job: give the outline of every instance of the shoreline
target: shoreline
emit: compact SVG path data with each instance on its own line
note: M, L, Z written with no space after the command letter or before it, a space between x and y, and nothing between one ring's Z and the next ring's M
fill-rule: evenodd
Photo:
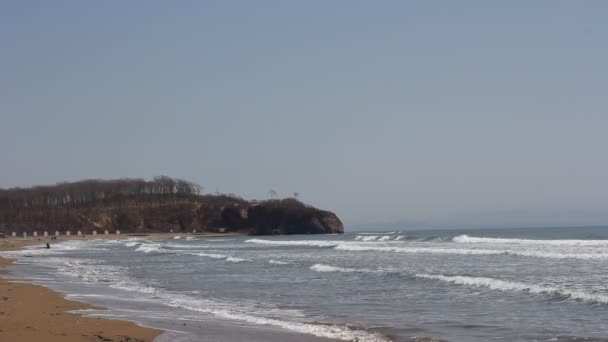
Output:
M7 267L13 263L13 259L0 257L0 341L30 342L45 341L52 342L152 342L165 331L161 329L144 327L133 321L89 317L84 314L73 313L71 311L89 309L103 310L103 308L80 302L66 299L63 294L45 287L16 279L9 279L5 276L10 273ZM57 240L52 240L48 237L33 237L23 238L13 237L0 239L0 251L18 250L27 246L50 243L52 248L53 243L71 240L126 239L135 237L156 238L167 238L177 236L201 236L210 237L243 235L241 234L218 233L198 234L152 233L145 236L131 236L127 234L115 235L62 236Z

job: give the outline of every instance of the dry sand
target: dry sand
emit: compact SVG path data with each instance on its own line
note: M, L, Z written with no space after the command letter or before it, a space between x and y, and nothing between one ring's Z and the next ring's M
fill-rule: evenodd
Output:
M131 322L88 317L67 312L73 310L98 308L90 305L64 299L61 294L41 286L1 278L6 272L6 266L10 264L13 260L0 258L0 342L89 342L93 341L116 342L152 342L156 336L162 334L161 330L141 327ZM34 244L45 245L48 241L51 245L61 240L72 239L81 239L104 238L111 239L132 237L127 235L100 235L83 237L63 237L59 240L38 237L23 239L18 238L0 239L0 250L11 250ZM170 237L182 234L151 234L145 238L158 237ZM225 236L228 234L205 234L205 236Z

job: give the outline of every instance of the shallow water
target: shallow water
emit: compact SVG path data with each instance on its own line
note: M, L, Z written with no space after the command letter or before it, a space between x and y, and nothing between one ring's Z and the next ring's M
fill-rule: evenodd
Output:
M67 293L68 297L106 306L113 310L88 313L124 319L128 318L149 325L171 330L161 341L319 341L323 340L406 341L432 339L453 341L608 341L608 228L547 229L416 231L375 232L317 236L247 237L72 241L55 244L51 250L35 248L25 251L2 253L19 259L14 276L27 278Z

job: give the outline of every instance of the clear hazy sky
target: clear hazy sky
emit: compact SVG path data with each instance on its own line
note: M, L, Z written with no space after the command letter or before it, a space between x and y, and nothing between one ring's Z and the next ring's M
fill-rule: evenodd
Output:
M303 201L337 212L347 224L400 221L429 224L469 225L608 224L608 1L80 1L0 1L0 187L24 186L87 178L148 177L164 174L196 181L209 191L234 192L249 198L266 198L271 187L284 196L298 191Z

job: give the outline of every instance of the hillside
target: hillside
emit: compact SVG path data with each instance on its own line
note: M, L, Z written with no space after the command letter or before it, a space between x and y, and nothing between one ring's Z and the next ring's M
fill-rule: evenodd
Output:
M233 195L202 195L200 186L191 182L162 176L149 181L140 179L90 180L27 188L0 189L0 231L9 234L13 232L23 233L64 231L90 233L94 230L119 230L125 233L214 231L241 232L254 235L343 233L342 223L334 213L308 206L293 198L260 201L248 201Z

